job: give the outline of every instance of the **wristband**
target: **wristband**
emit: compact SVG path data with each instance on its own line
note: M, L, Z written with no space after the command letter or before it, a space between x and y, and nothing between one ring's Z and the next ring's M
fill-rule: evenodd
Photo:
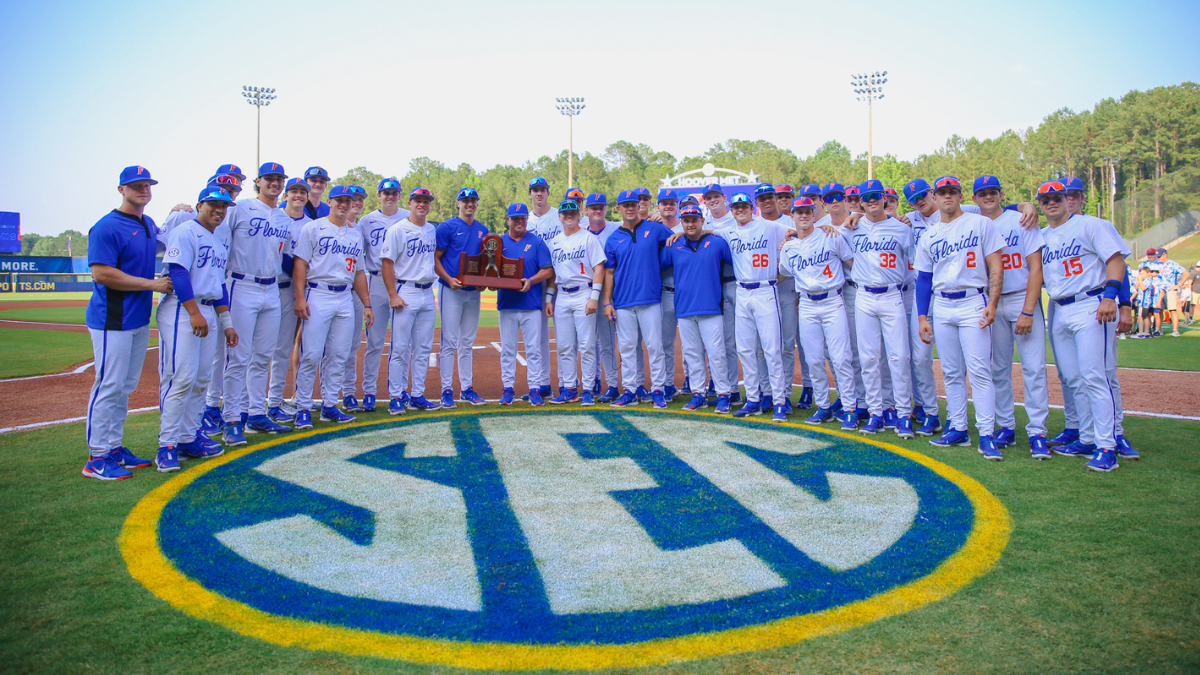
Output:
M613 306L613 303L608 303L603 306L606 307Z
M1116 286L1108 285L1106 284L1103 294L1104 299L1116 299L1119 293L1119 282Z
M1120 288L1121 282L1117 280L1107 280L1105 284L1105 288Z
M1020 314L1023 316L1030 317L1030 318L1034 317L1034 314L1022 311Z
M553 302L555 294L551 292L546 292L544 295L544 302L549 303Z
M1132 308L1132 307L1131 303L1127 302L1120 302L1118 307L1128 307Z
M228 311L218 314L218 323L221 331L223 332L232 327L232 320L229 312Z
M599 301L601 293L600 289L593 288L590 293L590 300Z
M370 305L369 297L361 297L360 300L363 305L369 309Z

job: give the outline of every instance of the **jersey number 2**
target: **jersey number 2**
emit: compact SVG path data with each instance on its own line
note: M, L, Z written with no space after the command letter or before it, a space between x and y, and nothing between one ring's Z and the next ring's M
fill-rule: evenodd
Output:
M973 251L968 251L966 255L966 268L976 268L976 253Z

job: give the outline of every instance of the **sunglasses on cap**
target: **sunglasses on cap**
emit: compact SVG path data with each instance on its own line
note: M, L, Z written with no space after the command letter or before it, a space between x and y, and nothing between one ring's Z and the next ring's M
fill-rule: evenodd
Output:
M846 197L843 193L834 193L833 194L825 195L822 200L827 204L844 201Z
M233 186L240 189L241 181L236 176L228 175L221 175L216 178L215 181L218 185L225 186Z
M1063 183L1055 181L1049 181L1039 186L1038 193L1040 195L1052 192L1066 192Z

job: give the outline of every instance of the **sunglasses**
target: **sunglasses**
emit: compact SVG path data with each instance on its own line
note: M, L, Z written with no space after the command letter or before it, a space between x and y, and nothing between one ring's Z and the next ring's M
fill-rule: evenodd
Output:
M847 201L861 201L865 199L855 195L847 195L846 198Z
M861 201L871 203L883 199L884 195L881 193L874 193L867 193L861 196Z
M1045 205L1051 203L1060 203L1065 199L1061 196L1057 195L1052 195L1050 196L1044 196L1038 199L1040 204Z
M845 195L840 193L834 193L823 197L823 201L827 204L844 201L845 199Z

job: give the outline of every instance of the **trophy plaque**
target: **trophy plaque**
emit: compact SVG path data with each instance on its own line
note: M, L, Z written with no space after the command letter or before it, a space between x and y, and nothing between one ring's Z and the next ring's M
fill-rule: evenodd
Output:
M500 235L488 234L481 240L480 253L476 255L460 254L460 262L459 273L456 278L465 286L480 287L494 289L506 289L519 290L523 284L523 258L512 259L503 256L503 243Z

